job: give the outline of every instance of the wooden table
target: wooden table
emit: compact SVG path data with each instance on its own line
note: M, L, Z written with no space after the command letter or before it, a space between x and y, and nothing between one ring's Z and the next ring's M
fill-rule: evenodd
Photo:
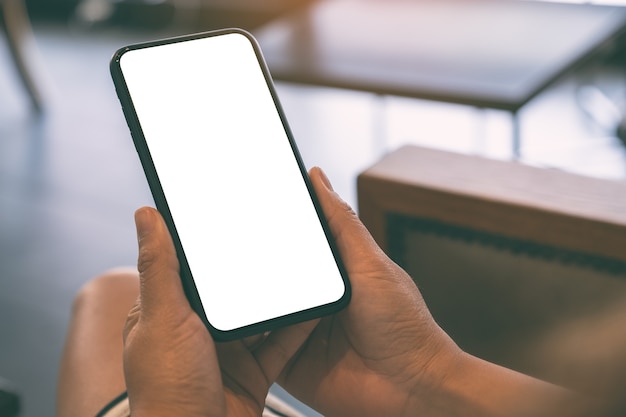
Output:
M281 81L358 90L384 95L392 95L441 101L509 111L513 116L513 152L520 155L518 110L557 80L588 60L626 29L626 8L590 5L504 0L440 0L436 1L386 0L323 0L307 9L278 20L255 32L274 78Z

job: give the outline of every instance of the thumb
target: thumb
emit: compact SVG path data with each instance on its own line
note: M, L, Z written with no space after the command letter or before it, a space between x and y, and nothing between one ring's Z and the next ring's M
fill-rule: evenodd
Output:
M320 168L314 167L309 172L310 179L330 228L332 234L347 266L357 264L364 259L386 258L386 256L375 241L352 208L334 191L328 178Z
M145 318L155 318L161 316L168 311L179 311L181 305L189 306L182 287L179 274L179 264L170 234L159 212L149 207L144 207L137 210L135 214L135 219L139 249L138 262L137 266L140 276L140 301L141 315Z

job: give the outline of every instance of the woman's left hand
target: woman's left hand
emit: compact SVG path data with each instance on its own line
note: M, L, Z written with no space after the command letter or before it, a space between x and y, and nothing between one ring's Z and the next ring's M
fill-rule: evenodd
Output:
M307 322L277 330L265 336L258 336L234 342L215 344L202 321L191 308L184 293L179 274L179 265L170 235L160 214L152 208L141 208L135 214L139 247L140 298L130 311L124 331L124 369L131 410L133 417L169 415L202 416L260 416L270 387L291 357L298 351L317 323Z

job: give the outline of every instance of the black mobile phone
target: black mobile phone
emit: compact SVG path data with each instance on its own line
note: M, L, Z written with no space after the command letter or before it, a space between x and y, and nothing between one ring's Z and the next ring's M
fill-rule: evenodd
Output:
M111 74L140 159L157 207L163 216L175 243L181 267L181 278L190 303L217 340L230 340L333 313L347 305L351 292L348 278L286 121L258 44L249 33L238 29L228 29L132 45L119 49L111 60Z

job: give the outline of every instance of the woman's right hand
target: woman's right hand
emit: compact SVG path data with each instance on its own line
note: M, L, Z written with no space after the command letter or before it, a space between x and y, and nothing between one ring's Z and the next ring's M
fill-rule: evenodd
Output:
M322 320L305 345L284 370L280 382L291 393L324 414L346 416L414 415L422 407L414 393L430 391L445 378L445 372L463 353L433 320L416 285L409 276L383 253L351 208L334 192L327 178L318 167L310 170L310 177L344 262L352 287L352 299L348 307L340 313Z

